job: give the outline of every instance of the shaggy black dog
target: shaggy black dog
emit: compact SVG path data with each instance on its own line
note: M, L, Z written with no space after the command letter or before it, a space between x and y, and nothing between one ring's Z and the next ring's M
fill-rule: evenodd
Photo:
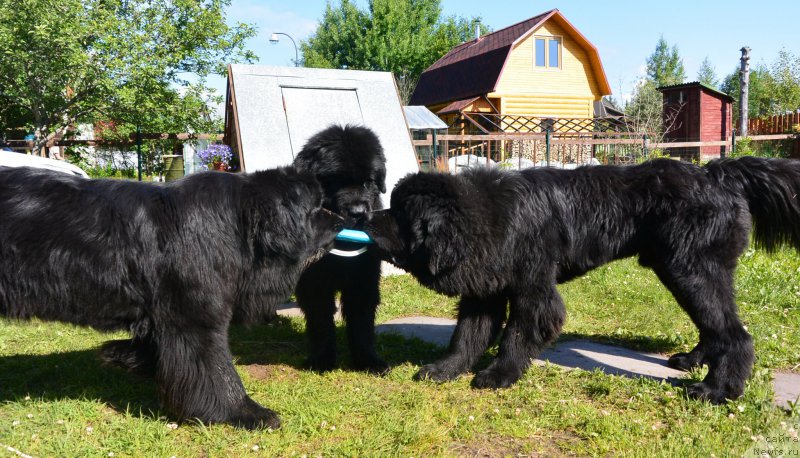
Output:
M715 161L701 167L669 160L656 160L632 167L597 166L572 171L541 169L512 172L478 170L460 175L417 174L405 177L393 190L390 209L375 214L367 228L386 258L411 273L427 286L460 299L457 325L445 357L420 369L418 377L447 381L470 369L500 332L510 302L508 317L496 359L472 379L475 387L501 388L516 383L540 349L558 336L567 312L555 286L612 260L637 255L642 265L652 268L699 329L699 344L691 351L670 357L670 366L685 370L708 363L709 373L703 381L688 387L688 395L718 403L741 396L754 362L753 342L737 315L733 286L733 273L753 225L755 242L771 250L787 242L800 250L800 161L743 158Z
M129 330L134 338L105 344L103 357L132 371L154 375L164 407L180 419L196 418L207 423L223 422L246 428L279 427L278 415L248 398L233 365L228 343L228 325L234 316L243 321L258 321L291 292L304 266L331 246L343 220L321 208L322 192L314 177L287 168L242 175L212 172L197 174L163 186L116 180L90 180L26 168L0 168L0 314L19 319L38 318L91 326L100 330Z
M310 352L308 363L311 369L323 371L336 367L336 349L334 315L336 308L335 299L337 292L341 293L341 306L354 368L381 373L389 367L378 357L374 348L374 325L376 309L379 302L380 259L371 247L364 253L350 258L329 254L308 268L301 277L296 289L296 298L306 318ZM312 173L320 181L324 192L323 207L344 217L348 227L359 229L372 210L381 209L380 193L386 192L385 177L385 157L378 138L370 129L358 126L338 126L334 125L312 136L295 158L294 165L298 170ZM336 242L339 250L354 251L364 246L345 242Z

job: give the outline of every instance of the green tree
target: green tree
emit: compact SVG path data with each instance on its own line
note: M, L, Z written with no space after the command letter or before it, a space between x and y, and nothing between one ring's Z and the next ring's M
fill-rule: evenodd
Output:
M683 83L685 79L685 71L682 58L680 57L677 45L672 45L671 49L662 35L657 44L654 52L648 57L646 62L647 75L648 79L654 82L657 87Z
M774 95L775 82L768 67L763 64L759 64L750 68L749 82L748 109L750 117L755 118L775 114L778 110ZM741 84L739 70L738 66L735 70L724 78L720 86L721 91L726 93L734 98L733 111L733 118L735 126L740 116L740 109L739 105Z
M244 50L244 40L256 33L251 26L240 24L231 27L225 24L224 11L230 0L0 0L0 85L3 89L0 104L9 107L0 113L4 127L21 127L34 133L37 146L43 145L52 134L63 133L76 123L110 119L121 125L141 125L143 130L184 130L198 127L208 120L202 113L207 113L208 92L204 78L213 73L224 74L226 61L251 61L255 56Z
M777 112L792 111L800 109L800 55L796 55L784 49L780 49L777 58L770 70L771 75L774 81L774 91L773 95L775 106Z
M408 101L420 75L425 69L456 45L473 38L474 27L479 18L441 17L440 0L370 0L365 10L359 9L351 0L341 0L335 7L329 1L315 35L300 43L305 66L312 67L390 71L395 75L404 103ZM481 25L482 33L487 30Z
M713 88L718 88L719 81L717 77L714 69L708 57L706 57L701 64L697 74L697 80L702 83Z

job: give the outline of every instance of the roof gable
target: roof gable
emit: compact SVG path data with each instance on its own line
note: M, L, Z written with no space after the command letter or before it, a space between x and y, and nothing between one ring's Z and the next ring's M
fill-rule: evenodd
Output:
M411 98L411 103L428 105L456 100L488 93L494 91L511 50L526 39L548 20L552 19L558 22L579 45L587 51L600 92L604 95L612 94L596 48L556 9L549 11L470 41L461 44L455 47L423 72Z

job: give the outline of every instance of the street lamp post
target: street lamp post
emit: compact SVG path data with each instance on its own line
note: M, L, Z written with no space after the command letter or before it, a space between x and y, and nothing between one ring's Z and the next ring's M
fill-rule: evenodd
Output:
M290 39L294 47L295 53L295 67L299 66L299 59L298 50L295 42L293 38L289 35L285 33L280 32L272 33L269 39L270 43L277 44L279 41L278 35L283 35Z

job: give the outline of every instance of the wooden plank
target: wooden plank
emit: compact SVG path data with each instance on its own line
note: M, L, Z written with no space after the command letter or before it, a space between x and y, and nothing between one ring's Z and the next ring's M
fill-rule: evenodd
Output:
M721 140L723 141L687 142L679 142L657 143L651 143L647 145L651 148L662 148L666 149L671 148L702 147L709 146L730 146L730 140Z
M748 137L749 139L754 141L773 140L780 140L794 138L797 136L794 134L768 134L766 135L757 135Z

